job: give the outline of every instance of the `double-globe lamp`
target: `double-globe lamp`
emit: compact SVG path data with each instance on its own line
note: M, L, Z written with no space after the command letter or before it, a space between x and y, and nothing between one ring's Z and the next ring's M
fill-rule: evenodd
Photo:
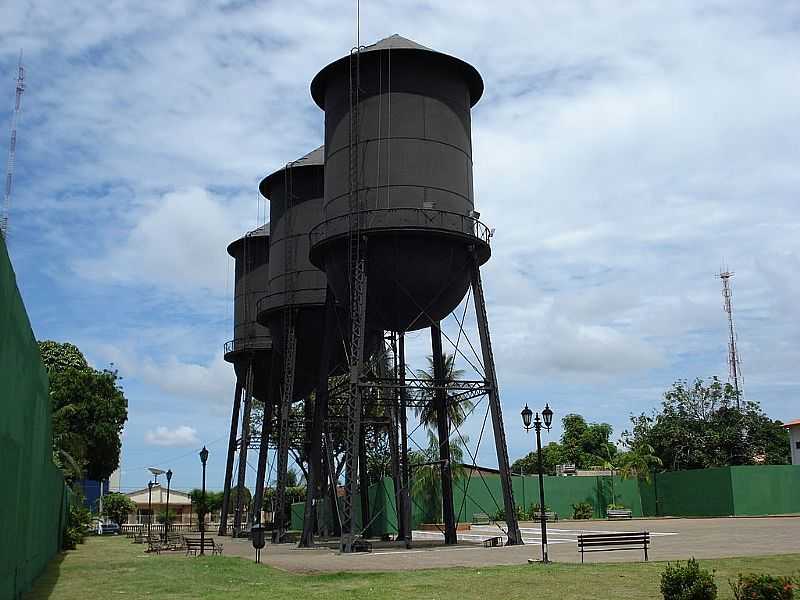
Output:
M538 468L539 490L540 495L539 512L541 527L542 559L542 563L549 563L547 541L545 499L543 477L543 462L541 442L541 431L542 427L549 431L552 424L553 412L547 403L540 416L537 412L534 419L533 412L526 403L524 408L521 412L524 427L526 431L535 430L536 434Z

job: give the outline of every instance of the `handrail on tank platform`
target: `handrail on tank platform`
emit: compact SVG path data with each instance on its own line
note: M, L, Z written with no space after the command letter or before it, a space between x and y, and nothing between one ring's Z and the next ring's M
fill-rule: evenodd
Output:
M311 287L293 287L289 289L278 290L260 298L256 302L256 314L259 315L266 310L262 305L273 298L280 295L291 296L292 301L284 303L290 305L294 304L294 297L298 294L306 292L320 292L324 293L326 289L324 286L315 286ZM303 272L313 271L309 269L307 270L303 270ZM322 303L324 305L324 299Z
M234 352L250 350L258 350L271 349L272 345L272 340L271 336L248 336L241 338L237 338L229 341L224 344L224 354L226 355Z
M494 232L475 217L465 214L442 210L412 207L391 207L384 208L361 210L359 214L367 225L364 229L369 230L419 228L471 236L488 245ZM329 218L313 228L309 233L310 245L312 249L325 240L347 234L351 216L350 212L345 213ZM407 220L401 224L391 223L384 226L378 224L374 226L370 225L377 217L391 213L397 213ZM447 223L448 219L452 222L455 217L460 221L460 227L454 227Z

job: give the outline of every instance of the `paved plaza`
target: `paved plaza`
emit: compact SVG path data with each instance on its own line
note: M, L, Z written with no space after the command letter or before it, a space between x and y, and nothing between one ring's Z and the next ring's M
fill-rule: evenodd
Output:
M581 558L577 548L577 536L582 532L629 532L650 531L652 540L649 560L665 560L749 556L800 552L800 517L773 517L767 518L651 519L621 521L571 521L547 523L550 560L561 562L580 562ZM483 548L483 540L504 533L500 527L493 525L473 526L470 531L459 533L459 545L445 547L441 533L415 531L413 548L407 550L403 544L375 542L372 553L340 554L335 550L335 543L312 549L298 549L295 544L267 545L262 554L262 563L293 572L368 571L412 570L455 566L472 567L526 564L529 558L540 558L540 532L538 523L521 523L525 546ZM586 554L586 562L642 561L642 550ZM248 540L223 538L225 554L253 558L255 553Z

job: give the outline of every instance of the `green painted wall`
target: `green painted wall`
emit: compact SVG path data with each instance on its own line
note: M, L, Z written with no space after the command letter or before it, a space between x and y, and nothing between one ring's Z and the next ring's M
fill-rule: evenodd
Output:
M730 471L728 467L720 468L691 470L660 473L655 477L658 496L658 511L661 516L728 516L734 514L734 510Z
M632 509L635 516L643 516L643 511L638 482L633 480L624 480L617 476L613 477L613 487L611 477L566 477L544 476L545 504L562 518L572 518L574 503L585 502L591 503L595 518L605 517L607 506L615 499L617 503ZM495 514L502 505L502 493L499 475L473 475L471 479L464 478L456 483L455 500L457 520L470 522L475 513ZM539 503L539 488L537 476L513 476L512 481L515 501L518 507L523 507L529 512L532 506Z
M800 513L800 465L766 465L764 466L742 466L730 468L733 494L733 502L736 515L755 515Z
M30 588L32 581L43 569L60 547L67 502L64 482L60 472L52 463L51 418L47 376L41 361L38 347L16 284L16 279L7 254L4 241L0 237L0 469L4 482L0 489L0 531L2 535L0 546L0 598L14 598Z
M754 515L800 513L800 466L745 466L739 467L696 470L662 473L655 476L651 482L615 478L608 477L544 477L546 504L563 519L573 517L572 505L585 500L592 505L595 518L605 518L607 505L614 502L631 509L634 517L651 516L705 516ZM458 522L471 522L476 513L496 514L502 503L500 478L496 475L475 475L455 481L453 501ZM392 479L387 478L370 487L371 522L369 535L376 536L398 532ZM512 482L516 504L528 510L539 501L538 476L513 476ZM412 507L412 527L417 528L423 523L441 522L440 507L424 497L414 496ZM303 520L303 503L292 506L292 528L301 529ZM360 529L360 507L356 512L356 527ZM361 507L358 497L354 506Z

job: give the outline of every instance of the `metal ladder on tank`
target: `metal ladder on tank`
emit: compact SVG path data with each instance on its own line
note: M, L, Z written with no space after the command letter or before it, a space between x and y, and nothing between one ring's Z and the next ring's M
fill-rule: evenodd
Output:
M345 493L342 510L342 531L340 551L346 553L352 552L357 535L354 531L354 511L353 502L358 486L358 477L361 436L362 389L361 382L363 365L366 306L367 272L365 251L366 240L362 238L362 217L358 189L358 164L360 57L361 48L357 46L351 51L349 61L350 91L349 146L349 247L350 317L351 321L349 389L347 413L345 471Z

